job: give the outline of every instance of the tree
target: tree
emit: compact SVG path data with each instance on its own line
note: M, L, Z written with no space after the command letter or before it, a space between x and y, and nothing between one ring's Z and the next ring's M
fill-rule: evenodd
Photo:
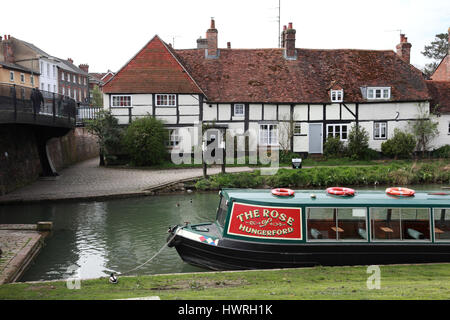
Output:
M434 73L440 62L445 56L448 52L449 48L448 37L448 33L443 33L435 35L435 40L429 45L424 46L424 51L421 52L423 55L431 59L437 60L425 65L423 72L429 77Z
M397 159L398 158L410 158L412 155L416 146L416 140L413 134L408 133L402 131L395 127L394 132L394 136L381 144L381 149L383 154L390 157Z
M96 118L92 120L87 120L87 130L98 137L99 148L100 166L105 166L105 157L111 154L113 150L115 150L120 147L121 143L122 135L122 131L118 125L118 121L109 111L101 110L96 114Z
M93 98L91 102L92 106L96 107L100 107L103 106L103 97L102 93L100 89L97 85L95 85L92 92L93 96Z
M413 134L416 138L417 142L417 150L422 152L422 156L424 156L425 152L429 151L431 141L437 136L439 132L437 128L438 126L438 122L435 122L430 119L431 115L423 104L419 104L418 111L417 119L409 122Z
M168 155L167 146L167 142L169 137L167 128L165 129L163 122L151 116L147 116L133 121L128 127L125 134L124 139L125 146L134 165L141 166L149 166L162 163Z
M367 131L362 127L358 124L354 124L351 129L348 136L348 140L347 151L349 155L352 159L356 159L360 160L366 158L368 152L369 146L369 135Z

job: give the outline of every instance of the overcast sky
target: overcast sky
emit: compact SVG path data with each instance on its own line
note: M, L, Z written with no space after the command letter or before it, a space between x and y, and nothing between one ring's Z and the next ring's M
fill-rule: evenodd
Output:
M231 42L232 48L273 48L278 46L278 0L104 0L53 1L49 0L13 0L1 4L0 35L7 34L34 44L51 55L66 59L71 57L76 65L83 63L89 64L91 72L103 72L109 69L116 71L120 68L157 33L167 43L175 42L175 48L194 48L198 37L204 37L209 26L211 17L215 18L218 35L219 47L226 47L227 41ZM450 25L450 0L378 0L374 1L352 0L281 0L281 26L292 22L296 31L296 48L344 48L394 50L399 41L400 29L412 44L411 62L418 67L430 62L420 53L425 45L430 43L438 33L445 33Z

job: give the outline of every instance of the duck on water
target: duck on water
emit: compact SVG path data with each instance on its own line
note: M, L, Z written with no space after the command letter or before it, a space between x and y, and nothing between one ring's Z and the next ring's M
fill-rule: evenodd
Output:
M366 191L356 192L352 189L335 187L322 191L296 191L288 189L259 190L245 189L223 189L219 194L216 221L184 226L174 226L169 229L168 246L174 247L184 261L193 265L214 270L227 270L302 267L318 265L358 265L450 262L450 193L417 192L404 188L387 188L386 192L376 191Z

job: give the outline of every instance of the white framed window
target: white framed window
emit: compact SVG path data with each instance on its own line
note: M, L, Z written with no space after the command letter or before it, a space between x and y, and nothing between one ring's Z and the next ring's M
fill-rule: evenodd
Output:
M338 138L343 141L346 141L348 136L348 125L346 124L328 124L327 127L327 137L331 137Z
M167 142L167 146L172 147L174 147L178 145L180 141L179 130L177 129L168 129L169 138Z
M41 83L41 90L44 90L44 83Z
M278 129L276 124L260 124L259 135L259 141L260 145L266 145L271 146L278 145Z
M51 92L51 88L50 84L47 84L47 91L50 92Z
M44 72L44 64L42 60L40 63L40 72L43 76Z
M301 135L302 131L301 133L301 124L300 122L296 122L294 123L293 134L296 135Z
M88 78L84 77L84 83L83 81L84 85L86 85L86 79Z
M343 90L330 90L331 102L343 102Z
M53 77L54 78L56 78L56 66L54 65L52 65Z
M62 95L65 95L65 87L62 87Z
M129 95L113 95L112 98L112 107L131 107L132 103L131 102L131 96Z
M34 85L34 76L32 75L30 75L30 82L33 87Z
M374 122L374 139L387 139L387 122Z
M21 73L20 75L20 79L21 83L25 83L25 77L24 73Z
M450 135L450 121L448 124L448 135Z
M156 98L155 100L156 106L166 106L175 107L177 102L176 101L176 95L174 94L156 94Z
M244 104L234 104L234 116L239 117L243 117L245 115L245 111Z
M72 75L73 84L74 83L76 83L76 75Z
M373 100L377 100L390 99L391 97L391 88L389 87L368 87L367 90L367 99Z
M69 86L68 91L68 96L71 97L71 90Z
M10 81L14 81L14 71L10 71Z
M73 97L76 101L77 99L77 90L75 89L73 90L74 96Z
M48 62L47 65L47 76L50 77L50 66Z

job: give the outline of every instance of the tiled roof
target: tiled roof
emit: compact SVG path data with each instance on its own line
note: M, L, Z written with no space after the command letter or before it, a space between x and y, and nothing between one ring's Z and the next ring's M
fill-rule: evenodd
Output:
M439 81L427 80L426 82L431 96L432 97L431 106L438 106L438 112L450 113L450 81Z
M203 93L181 64L177 60L168 47L157 35L151 40L120 70L116 74L103 88L103 92L108 93Z
M4 68L17 70L19 71L23 71L28 73L32 73L36 75L40 75L40 73L32 70L28 68L22 66L14 63L2 62L0 62L0 66L1 64Z
M410 101L425 100L429 98L427 87L421 72L417 69L401 60L393 51L359 50L348 49L328 50L306 49L297 49L298 56L297 60L289 61L283 58L283 49L220 49L219 59L205 59L203 49L174 50L189 73L204 91L209 101L214 102L238 102L295 103L301 102L310 103L321 103L330 102L329 89L338 84L344 88L344 101L351 102L364 102L360 88L366 86L391 86L391 101Z

